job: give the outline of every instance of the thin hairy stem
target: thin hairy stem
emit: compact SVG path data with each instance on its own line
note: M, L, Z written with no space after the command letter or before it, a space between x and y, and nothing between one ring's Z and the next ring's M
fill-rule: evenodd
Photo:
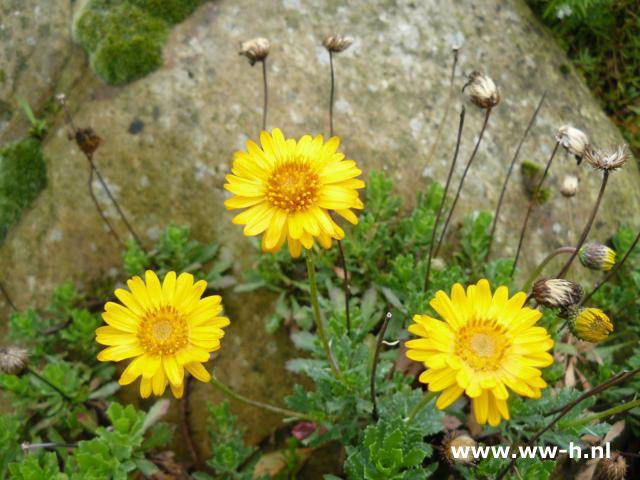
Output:
M531 196L521 231L518 246L510 275L512 278L515 272L520 255L529 219L531 213L534 205L538 201L538 197L545 179L552 164L554 158L561 143L556 142L555 146L547 163L543 174Z
M332 137L333 135L333 111L335 92L335 76L333 60L333 52L329 49L330 71L330 79L331 83L330 86L329 109L329 136Z
M488 124L492 108L487 108L483 124L473 151L464 169L456 194L439 239L434 255L437 256L441 246L458 200L467 174L475 157L478 150Z
M545 90L520 140L515 151L502 187L492 224L487 250L486 259L490 256L496 228L508 183L522 146L543 104L547 94L547 91Z
M405 422L410 423L414 420L419 413L437 394L437 392L427 392L423 397L410 413L408 417L405 420Z
M338 247L344 274L343 284L344 296L345 300L346 320L346 326L347 334L349 335L351 331L351 327L350 308L349 304L350 298L350 294L349 273L346 261L346 258L341 240L337 240Z
M449 92L446 102L444 112L437 129L435 137L428 154L426 164L430 166L434 154L441 138L442 132L446 123L455 92L454 84L456 68L457 68L459 48L452 48L453 60L450 79Z
M17 311L17 308L7 290L2 282L0 282L0 291L5 299L6 302L8 303L12 310Z
M575 247L570 247L561 247L555 250L548 255L536 268L525 282L521 290L525 292L529 292L533 283L541 274L544 269L553 258L560 254L565 253L572 253L575 251Z
M317 419L306 414L282 408L254 400L248 398L236 392L218 380L213 372L211 374L211 384L219 390L229 398L244 404L269 411L276 414L291 418L313 421Z
M526 445L528 446L532 445L545 433L550 430L553 426L573 409L577 405L589 397L596 395L632 377L640 372L640 367L631 371L625 372L621 372L618 374L586 392L584 394L560 408L546 413L545 416L552 415L558 413L556 417L532 437L529 440ZM501 480L516 463L517 457L512 459L510 463L500 471L495 480Z
M601 287L615 276L622 267L622 266L630 255L640 240L640 230L636 237L628 250L623 257L607 274L596 286L589 294L585 296L581 303L582 305L591 298Z
M266 57L262 61L263 86L264 92L263 96L264 98L263 108L262 129L263 131L266 130L267 117L268 103L268 89L267 74Z
M595 204L589 219L575 248L576 249L563 267L555 278L563 278L569 269L573 261L578 254L580 249L583 245L589 233L599 208L609 177L609 171L605 170L603 173L603 178L600 190Z
M449 171L444 190L437 213L435 221L433 226L431 240L429 246L429 253L423 291L427 293L429 286L431 265L433 256L434 246L437 230L446 200L452 177L457 161L464 123L465 113L465 108L463 104L460 114L460 118L455 149L453 159Z
M123 244L121 240L114 228L102 210L93 190L93 180L95 169L93 162L90 162L89 169L88 187L89 193L99 215L103 221L107 226L111 234L122 247Z
M629 307L640 301L640 295L639 295L629 302L625 304L621 307L614 313L612 317L614 318L618 318L622 313L625 310Z
M198 464L198 456L191 436L190 417L189 403L190 385L191 377L186 374L184 381L184 388L183 395L178 402L179 422L182 436L184 440L193 464Z
M319 336L326 356L332 370L338 379L342 377L339 369L332 354L320 312L318 298L318 293L313 256L313 252L309 249L305 250L305 255L310 288L310 294L318 336Z
M50 387L62 396L66 400L73 403L73 399L59 387L55 385L35 371L31 367L26 367L26 371L33 376Z
M91 155L87 155L87 158L97 177L101 185L107 194L109 198L116 208L118 213L125 224L128 230L138 245L144 250L144 247L140 239L127 219L115 197L114 197L96 166Z
M578 427L584 426L594 421L598 421L613 415L627 411L640 406L640 399L636 399L625 403L594 414L585 418L579 419L569 423L565 424L565 428L569 428Z
M372 417L373 421L377 421L379 417L378 416L376 396L376 374L379 357L384 337L389 323L393 315L389 312L386 315L378 335L375 352L374 354L372 368L370 384L371 399L373 404Z

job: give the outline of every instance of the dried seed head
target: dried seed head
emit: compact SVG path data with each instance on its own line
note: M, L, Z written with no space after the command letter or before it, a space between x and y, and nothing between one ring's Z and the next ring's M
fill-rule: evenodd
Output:
M259 61L263 61L268 56L270 48L270 42L265 38L259 37L241 43L240 48L239 55L243 55L247 57L252 66Z
M579 254L579 258L583 266L594 270L605 271L609 271L615 264L616 253L610 248L604 245L596 243L589 243L580 248Z
M589 164L594 168L606 171L612 171L621 168L631 157L629 150L625 143L614 150L608 151L599 150L591 146L586 149L585 154L585 158Z
M351 46L354 40L351 36L345 36L337 34L333 34L325 37L323 41L323 46L330 52L335 53L339 53L345 50Z
M612 452L609 458L603 458L599 460L593 473L592 480L624 480L627 469L627 465L623 456L618 452Z
M547 307L560 307L565 308L580 302L583 295L583 288L578 284L569 280L559 279L543 279L536 281L533 287L533 294L535 299L538 303Z
M589 144L588 136L582 131L570 125L565 125L559 128L555 136L558 143L569 153L575 156L579 165Z
M66 101L66 97L64 93L60 93L55 96L56 101L62 106L64 106Z
M101 142L101 138L95 133L91 127L76 130L73 137L81 151L85 153L86 155L91 156L99 146Z
M595 308L580 308L570 314L569 325L572 332L576 337L587 342L596 343L607 339L608 335L613 331L613 325L609 318L601 309Z
M28 364L28 351L19 347L11 346L0 347L0 371L6 374L13 375L20 375L26 368Z
M472 465L475 461L471 448L478 446L477 442L465 432L455 431L447 434L443 439L441 449L442 454L446 460L451 465L455 464L464 465ZM453 448L455 448L458 455L453 455ZM466 456L462 454L466 452Z
M569 174L564 177L560 190L561 194L565 197L569 198L574 196L577 192L579 181L578 176L574 174Z
M467 84L463 87L463 91L469 86L469 92L470 100L477 106L484 109L492 108L500 102L500 94L498 89L492 79L488 76L477 71L474 71L469 75Z

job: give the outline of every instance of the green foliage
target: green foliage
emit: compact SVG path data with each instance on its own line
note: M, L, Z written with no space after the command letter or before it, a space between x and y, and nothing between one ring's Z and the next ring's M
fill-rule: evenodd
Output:
M45 187L47 182L45 161L42 154L40 142L33 138L26 138L0 147L0 244L3 242L11 227L19 221L24 210L30 207L41 192Z
M583 74L595 97L600 99L605 109L621 127L625 136L637 153L640 146L640 131L638 127L640 116L640 40L638 33L638 17L640 13L640 4L635 0L528 0L529 4L537 15L553 30L557 39L565 48L577 69Z
M64 449L59 450L65 468L61 471L56 453L34 454L25 455L20 463L15 463L8 465L13 478L28 480L102 480L106 479L126 480L136 471L148 476L158 472L157 467L145 457L145 433L151 425L147 420L150 415L136 410L131 405L124 407L117 403L112 403L106 413L111 426L109 428L99 427L92 432L95 437L90 440L82 440L69 452Z
M198 5L202 4L204 0L89 0L83 8L74 25L74 39L89 52L91 66L99 77L109 84L122 85L143 77L155 70L162 64L162 50L171 26L189 16Z
M206 464L216 472L214 477L202 472L194 473L193 478L197 480L211 480L215 479L226 480L251 480L255 478L253 472L257 457L253 458L257 451L256 447L247 447L243 439L244 430L237 425L237 420L231 413L228 401L216 405L208 403L209 418L208 429L211 451L210 457Z
M190 231L188 226L178 227L170 223L151 249L147 254L134 240L129 240L126 249L123 253L123 260L125 272L128 276L142 275L146 269L153 269L161 279L170 271L192 273L198 280L202 279L207 281L208 288L217 290L229 287L235 283L235 279L228 272L233 264L229 252L223 249L216 243L203 244L190 238Z
M29 121L30 125L29 136L38 140L41 140L47 132L48 126L46 120L36 118L28 102L23 98L19 98L18 102L23 110Z
M381 419L377 424L368 426L365 430L362 443L356 447L347 447L348 458L344 467L350 479L377 480L415 480L428 478L429 473L422 468L423 459L431 454L431 447L423 443L423 436L421 432L400 418ZM431 473L436 469L432 467Z

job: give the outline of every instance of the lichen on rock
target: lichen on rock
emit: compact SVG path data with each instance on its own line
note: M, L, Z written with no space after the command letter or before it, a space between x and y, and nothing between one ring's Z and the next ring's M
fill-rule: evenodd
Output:
M24 209L30 207L39 194L45 187L47 182L46 175L46 168L39 141L32 138L26 138L19 141L0 147L0 244L3 242L11 226L18 222Z
M162 51L169 31L172 26L188 17L205 0L88 0L80 9L75 18L73 29L73 39L87 50L91 66L97 75L108 84L123 85L143 77L157 69L162 63Z

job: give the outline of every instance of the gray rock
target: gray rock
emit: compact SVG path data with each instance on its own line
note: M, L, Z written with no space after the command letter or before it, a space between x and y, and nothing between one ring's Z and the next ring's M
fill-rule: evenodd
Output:
M512 153L544 89L549 89L548 99L521 152L521 159L545 163L554 143L553 132L567 122L585 130L596 144L606 146L623 140L571 67L565 56L521 0L460 1L354 0L219 1L207 3L171 32L164 54L164 67L147 77L123 88L105 87L87 68L83 52L70 44L68 1L52 0L38 17L38 29L3 28L3 55L33 36L35 43L19 67L10 67L1 98L17 90L38 101L65 90L79 126L92 126L104 140L94 158L125 210L147 242L170 221L190 224L196 239L217 239L235 249L237 275L252 266L249 244L224 208L224 176L229 171L233 152L258 134L262 104L260 67L253 68L236 52L240 41L263 35L273 42L268 62L270 93L269 128L278 126L289 136L328 132L328 54L320 44L325 34L335 32L353 35L354 46L335 57L338 86L335 125L345 152L367 171L385 169L399 191L410 201L433 180L444 182L451 156L462 97L457 95L440 144L429 166L425 161L446 102L452 45L462 44L456 85L461 86L470 70L480 69L496 80L502 95L466 185L455 220L473 209L494 209ZM50 182L34 207L10 233L0 252L0 274L17 304L42 303L55 284L70 277L82 282L114 274L121 265L118 247L105 229L87 196L87 161L67 138L60 114L45 144ZM227 294L225 300L232 322L215 368L240 391L278 404L295 379L283 371L283 359L292 353L285 337L263 335L262 316L273 300L261 294L254 297ZM558 185L565 173L576 170L575 160L561 153L553 166L548 184L554 190L551 199L532 216L521 265L528 270L553 248L575 242L595 199L601 175L582 165L579 193L570 201L559 195ZM639 206L637 165L633 163L613 176L590 240L604 242L618 225L632 219ZM517 169L508 191L494 251L513 255L527 202ZM471 151L484 114L467 101L467 119L456 182ZM250 423L254 441L279 420L262 412L237 408ZM9 1L9 10L33 22L37 1ZM108 216L124 236L126 230L114 211L103 198ZM208 385L196 385L194 399L211 398ZM197 408L194 423L200 425L204 409ZM12 136L5 124L1 140Z

